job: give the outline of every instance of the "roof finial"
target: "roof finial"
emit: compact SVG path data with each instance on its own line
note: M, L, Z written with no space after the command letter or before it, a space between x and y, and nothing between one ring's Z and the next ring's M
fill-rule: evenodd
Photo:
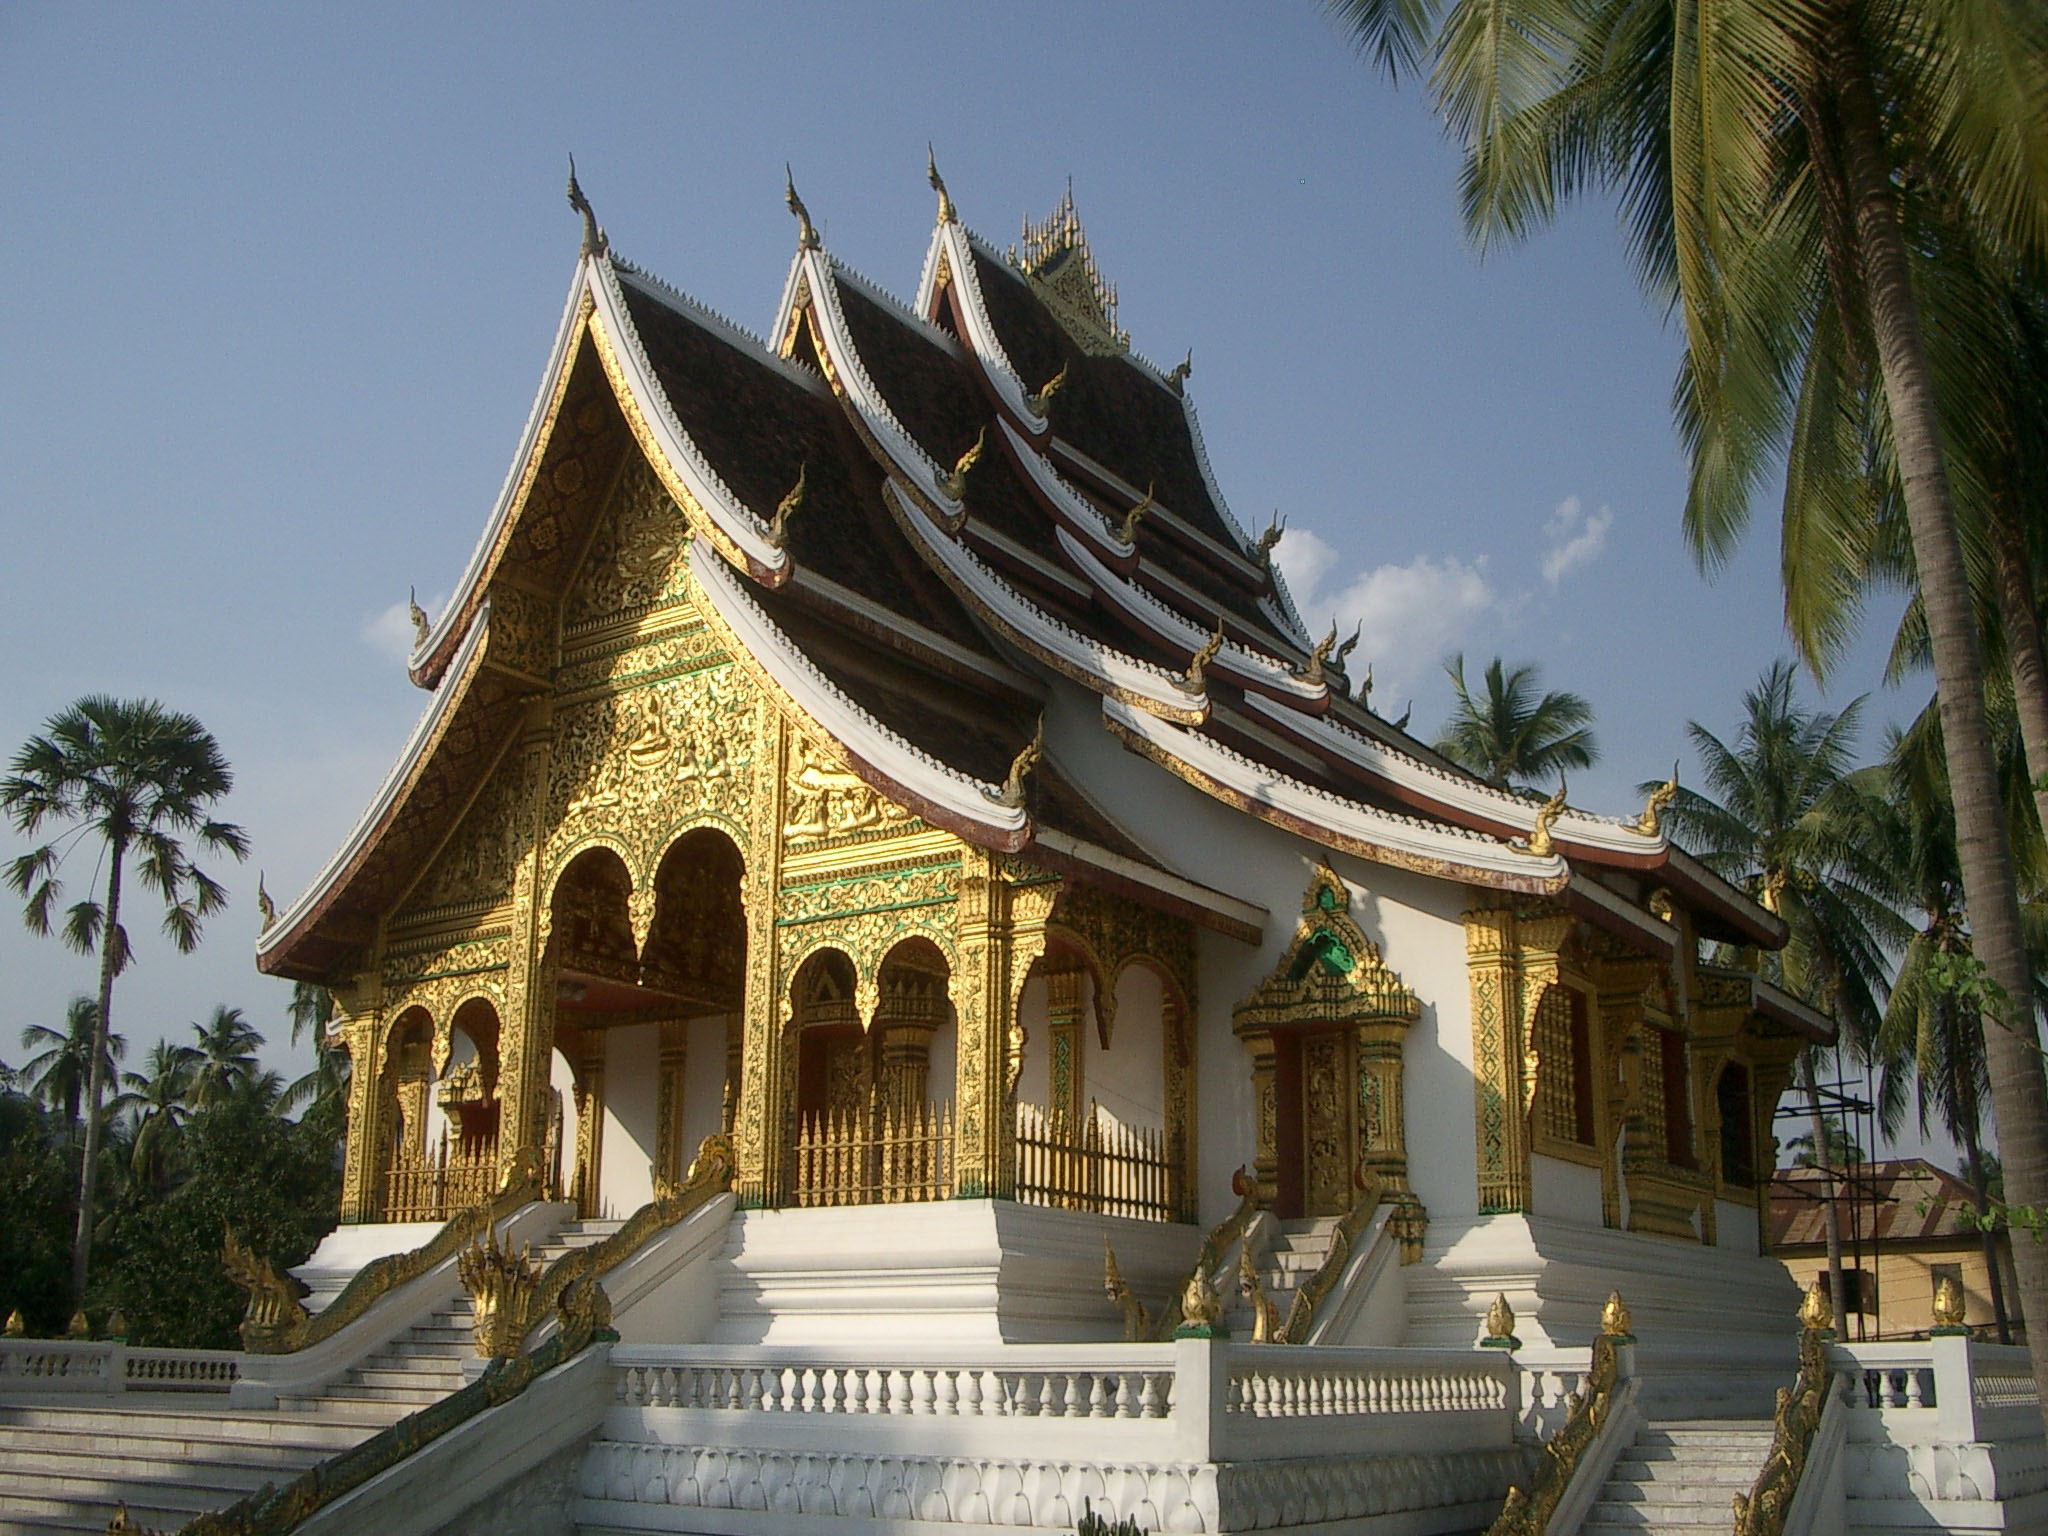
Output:
M1167 384L1178 394L1183 393L1185 384L1192 372L1192 348L1190 347L1184 359L1171 370L1167 377Z
M1527 852L1536 857L1551 857L1555 851L1551 828L1566 807L1567 786L1565 777L1561 772L1559 790L1538 809L1534 824L1527 840Z
M1134 545L1138 526L1145 516L1153 510L1155 503L1155 483L1149 483L1144 498L1128 511L1119 530L1119 538L1125 545Z
M429 635L431 626L427 615L416 601L416 588L409 587L409 615L415 634L415 649L424 645Z
M963 498L968 474L980 460L985 449L986 431L985 425L978 434L976 440L958 459L951 474L939 481L939 489L953 501L958 502Z
M1642 816L1627 824L1628 829L1640 835L1653 838L1661 836L1661 816L1677 798L1679 765L1675 760L1671 778L1651 791Z
M773 547L780 549L786 548L788 520L801 509L806 492L808 460L800 466L799 478L789 493L781 500L775 512L769 533L769 540Z
M1347 659L1359 644L1362 638L1363 620L1361 619L1354 631L1353 635L1336 648L1332 658L1332 663L1337 670L1341 671L1345 670Z
M1009 808L1021 808L1025 802L1025 780L1037 767L1043 757L1044 735L1044 717L1041 713L1033 736L1017 754L1009 768L1000 796L1000 803Z
M1406 731L1412 716L1413 701L1411 700L1400 718L1393 723L1395 730Z
M1305 681L1312 683L1323 681L1325 664L1337 644L1338 627L1334 619L1326 638L1316 644L1302 675Z
M1256 546L1259 557L1263 563L1270 564L1272 554L1285 532L1285 522L1276 508L1270 526L1260 535Z
M580 187L572 154L569 158L569 173L567 185L568 204L582 216L584 226L581 254L587 257L608 254L608 238L596 220L592 206Z
M928 180L938 196L937 218L940 224L949 224L957 222L957 214L935 162L935 155L928 141Z
M800 248L806 250L821 249L821 242L806 207L795 189L792 170L786 162L786 204L799 221L800 229L799 240Z
M1041 417L1045 416L1054 397L1068 380L1071 362L1071 357L1063 362L1061 368L1048 380L1044 386L1030 397L1029 403L1034 413Z
M1181 690L1189 694L1202 694L1206 689L1205 668L1220 654L1224 641L1224 619L1219 615L1215 632L1193 656L1186 672L1177 682Z
M275 923L278 915L276 906L266 889L263 872L259 870L259 881L256 895L261 921L261 933L267 933Z

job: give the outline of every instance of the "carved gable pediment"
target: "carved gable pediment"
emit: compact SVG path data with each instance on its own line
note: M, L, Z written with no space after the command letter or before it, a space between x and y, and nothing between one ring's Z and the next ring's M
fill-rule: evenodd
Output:
M1350 890L1327 864L1317 869L1306 894L1294 941L1265 980L1233 1010L1233 1027L1238 1034L1317 1024L1383 1022L1405 1026L1419 1015L1419 1001L1382 959L1377 948L1350 916Z

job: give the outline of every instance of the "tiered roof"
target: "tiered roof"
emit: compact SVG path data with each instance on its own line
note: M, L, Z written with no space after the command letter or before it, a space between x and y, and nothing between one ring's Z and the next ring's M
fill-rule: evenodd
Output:
M708 614L761 684L838 743L872 786L973 843L1065 863L1236 932L1257 927L1258 911L1184 881L1122 835L1061 773L1055 749L1019 791L1011 766L1031 738L1053 674L1094 692L1106 726L1132 750L1245 813L1359 856L1493 889L1561 897L1591 921L1668 951L1676 931L1646 910L1650 891L1662 886L1707 935L1775 945L1783 925L1673 846L1661 831L1569 809L1543 817L1535 800L1492 789L1442 760L1352 696L1343 651L1305 631L1269 555L1233 518L1209 468L1182 367L1164 373L1130 351L1069 201L1008 256L960 225L945 190L913 306L835 260L805 218L770 346L615 257L591 223L551 365L520 453L455 599L412 657L412 677L436 697L392 779L341 855L260 944L259 964L278 973L315 976L334 962L460 814L460 781L488 769L550 661L494 651L488 636L494 594L562 591L598 501L570 468L636 441L685 517ZM432 761L458 720L478 743L466 767ZM429 812L410 805L437 773L451 780Z

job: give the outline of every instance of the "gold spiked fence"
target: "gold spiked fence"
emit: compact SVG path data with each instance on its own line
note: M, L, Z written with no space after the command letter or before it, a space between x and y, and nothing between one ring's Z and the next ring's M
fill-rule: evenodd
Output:
M800 1124L796 1147L794 1203L803 1207L899 1203L950 1198L953 1184L954 1119L951 1104L898 1105L886 1102L877 1110L846 1110L806 1115Z
M390 1222L444 1221L461 1211L489 1200L497 1189L497 1140L492 1139L452 1143L444 1130L437 1147L417 1158L402 1151L386 1175L383 1220Z
M1180 1219L1172 1200L1171 1163L1163 1130L1123 1126L1104 1119L1094 1102L1077 1127L1064 1116L1028 1102L1017 1105L1017 1199L1056 1208L1164 1222Z

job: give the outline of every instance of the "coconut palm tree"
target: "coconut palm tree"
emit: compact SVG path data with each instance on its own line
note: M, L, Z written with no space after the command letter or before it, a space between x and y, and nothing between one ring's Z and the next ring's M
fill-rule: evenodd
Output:
M191 1085L199 1057L194 1048L159 1039L145 1060L143 1072L123 1074L128 1100L137 1113L131 1168L135 1177L157 1188L168 1182L168 1154L177 1132L189 1114Z
M1910 930L1893 905L1894 877L1870 833L1871 815L1851 774L1862 698L1837 713L1805 709L1797 698L1794 669L1781 660L1744 696L1742 724L1731 746L1695 721L1688 731L1701 761L1706 792L1682 788L1668 815L1674 833L1707 864L1786 920L1789 942L1779 951L1745 950L1733 957L1777 981L1837 1020L1840 1041L1868 1059L1881 1022L1888 970L1887 946L1905 943ZM1819 1097L1814 1046L1806 1048L1796 1066L1812 1112L1810 1143L1828 1188L1826 1222L1832 1295L1844 1296L1829 1130Z
M193 1053L189 1095L194 1106L205 1108L224 1103L247 1091L259 1078L258 1052L264 1037L248 1022L240 1009L218 1004L205 1024L191 1024L196 1043L187 1049Z
M1484 669L1484 693L1476 698L1467 685L1462 652L1444 663L1457 697L1453 712L1439 736L1435 750L1498 788L1531 787L1558 779L1564 770L1588 768L1598 757L1590 704L1580 695L1565 690L1541 692L1538 666L1526 663L1509 670L1497 655Z
M2048 1091L2040 1066L2022 926L1984 705L1984 669L1951 484L1922 294L1916 291L1908 227L1925 207L1962 219L1971 239L2022 267L2048 255L2048 13L2022 0L1963 6L1940 0L1815 0L1794 6L1773 1L1453 0L1439 27L1435 0L1332 0L1358 44L1392 72L1430 57L1437 103L1467 148L1463 190L1468 227L1482 240L1519 237L1547 221L1569 195L1591 188L1618 189L1637 271L1654 294L1681 311L1687 346L1678 393L1693 469L1686 521L1697 551L1711 563L1733 548L1774 443L1783 443L1796 382L1817 327L1835 323L1868 356L1893 454L1913 573L1925 608L1975 948L1997 998L1987 1045L2010 1194L2020 1204L2048 1209ZM2048 1245L2019 1245L2022 1308L2035 1330L2048 1329ZM2048 1351L2035 1365L2048 1415Z
M196 719L149 700L128 701L92 695L53 716L16 754L0 787L0 805L19 834L32 839L53 822L66 830L8 863L7 884L25 900L24 921L33 933L49 934L55 925L65 859L83 843L96 849L96 869L105 875L104 894L73 903L62 916L62 936L74 949L99 959L96 1032L103 1042L110 1028L114 982L133 953L120 917L125 878L130 869L163 904L162 930L182 953L196 948L205 920L226 904L226 890L193 861L185 840L204 852L246 858L248 842L240 827L213 818L210 808L232 788L233 776L215 740ZM78 1218L72 1254L73 1306L83 1306L92 1230L102 1106L108 1076L102 1050L94 1051L88 1077Z
M79 995L69 1005L63 1032L36 1023L25 1027L19 1040L23 1049L34 1052L18 1071L29 1096L62 1114L66 1129L75 1136L80 1118L80 1108L91 1072L90 1063L97 1033L97 1009L91 998ZM116 1062L125 1054L125 1038L108 1034L101 1043L105 1071L111 1076Z

